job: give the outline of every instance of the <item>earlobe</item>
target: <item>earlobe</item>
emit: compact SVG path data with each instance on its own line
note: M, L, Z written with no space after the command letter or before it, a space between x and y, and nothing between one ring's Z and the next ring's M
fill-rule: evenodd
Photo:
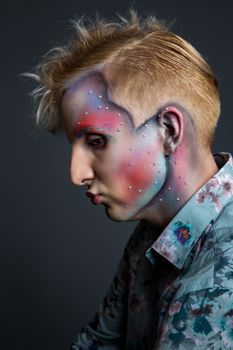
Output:
M171 155L176 149L181 142L183 138L184 117L182 112L177 108L172 106L170 106L163 108L158 114L158 120L159 126L162 131L162 133L164 140L164 152L166 156Z

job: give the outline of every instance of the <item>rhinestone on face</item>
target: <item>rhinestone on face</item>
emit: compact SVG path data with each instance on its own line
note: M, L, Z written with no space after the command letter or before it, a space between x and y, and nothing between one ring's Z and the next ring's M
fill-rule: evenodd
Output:
M88 114L87 110L86 112L84 112L85 115L89 115Z
M145 137L147 135L144 134L141 136Z
M132 189L132 186L130 185L129 184L128 189Z
M98 108L99 109L101 109L103 107L99 105Z
M104 108L107 110L109 110L109 107L107 106Z
M94 92L91 90L90 89L89 94L92 94Z
M102 95L99 95L100 100L102 97Z
M148 124L145 124L145 127L148 127Z
M121 114L120 113L117 114L120 118Z
M168 187L168 191L171 191L171 187Z
M124 123L125 122L120 122L120 125L123 125Z
M181 198L177 197L176 200L179 201L180 199Z
M143 190L139 189L138 192L141 193L142 191Z
M160 202L164 200L162 199L161 197L159 200Z
M159 182L155 181L154 184L157 185L158 183Z

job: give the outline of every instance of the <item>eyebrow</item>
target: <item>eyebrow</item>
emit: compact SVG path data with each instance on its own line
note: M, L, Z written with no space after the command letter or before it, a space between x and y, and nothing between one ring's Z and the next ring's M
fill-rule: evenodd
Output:
M97 130L106 130L111 132L115 131L120 123L119 119L117 119L118 117L111 113L102 112L102 113L97 115L93 113L91 113L82 117L78 122L74 122L73 127L73 131L76 133L80 132L84 130L93 129L93 128Z

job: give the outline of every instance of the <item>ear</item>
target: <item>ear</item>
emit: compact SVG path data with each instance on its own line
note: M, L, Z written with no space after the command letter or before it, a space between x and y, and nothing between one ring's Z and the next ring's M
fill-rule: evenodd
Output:
M167 156L171 155L174 152L181 142L183 138L184 120L184 116L182 112L177 108L172 106L168 106L160 110L160 111L157 116L157 122L161 131L161 134L164 139L164 154Z

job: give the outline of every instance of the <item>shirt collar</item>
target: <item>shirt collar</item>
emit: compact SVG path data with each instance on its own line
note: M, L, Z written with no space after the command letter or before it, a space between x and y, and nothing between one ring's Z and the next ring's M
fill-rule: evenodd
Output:
M188 255L202 233L208 228L210 223L215 221L220 212L233 196L233 163L232 156L228 153L218 153L215 157L216 162L224 164L219 171L198 190L171 221L158 238L150 247L145 254L153 264L153 250L160 254L178 268L181 270Z

